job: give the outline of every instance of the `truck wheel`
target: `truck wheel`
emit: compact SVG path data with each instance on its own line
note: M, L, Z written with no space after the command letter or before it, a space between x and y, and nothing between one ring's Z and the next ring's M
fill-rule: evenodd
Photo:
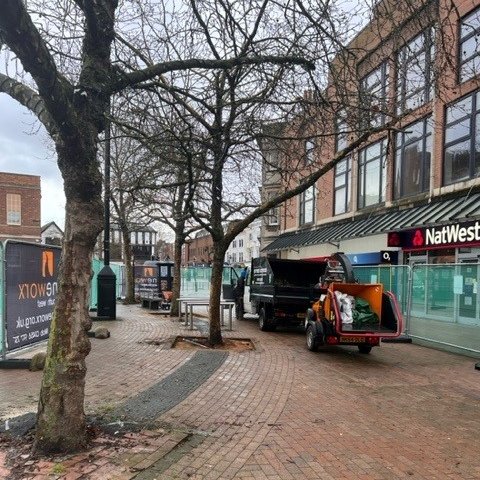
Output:
M369 354L371 352L372 348L372 346L366 345L358 345L359 352L363 354Z
M264 308L261 308L259 312L259 327L261 331L268 331L270 326L267 320L266 316L266 312Z
M318 342L317 335L315 329L312 325L308 325L306 332L306 343L308 350L313 351L317 351L318 349Z

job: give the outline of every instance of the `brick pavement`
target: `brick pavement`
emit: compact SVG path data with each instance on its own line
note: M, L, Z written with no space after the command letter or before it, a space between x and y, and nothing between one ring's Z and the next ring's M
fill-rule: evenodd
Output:
M250 320L235 323L235 331L225 335L253 338L257 347L254 352L232 353L207 381L180 403L160 417L163 428L156 431L132 434L122 439L97 438L94 454L32 464L22 478L47 479L55 471L58 478L165 479L399 479L480 479L480 414L480 372L474 370L474 359L407 344L385 344L364 356L349 346L316 353L308 352L304 346L304 336L297 332L263 333ZM151 315L137 307L119 307L119 314L125 320L107 323L113 337L104 341L92 339L93 348L89 358L86 391L86 412L107 411L119 402L152 386L190 359L194 352L168 349L164 341L186 332L182 325L167 318ZM34 411L41 373L0 371L0 418L14 411ZM4 452L0 451L0 478L6 475ZM149 344L146 340L156 340L159 345Z

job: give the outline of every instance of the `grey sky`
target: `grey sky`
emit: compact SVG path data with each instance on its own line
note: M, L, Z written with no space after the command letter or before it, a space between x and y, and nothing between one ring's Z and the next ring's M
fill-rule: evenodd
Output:
M64 226L64 210L65 200L63 190L63 182L56 161L56 154L45 130L30 112L8 96L0 93L0 171L5 172L37 175L41 176L42 201L41 206L41 221L42 225L54 220L62 229Z

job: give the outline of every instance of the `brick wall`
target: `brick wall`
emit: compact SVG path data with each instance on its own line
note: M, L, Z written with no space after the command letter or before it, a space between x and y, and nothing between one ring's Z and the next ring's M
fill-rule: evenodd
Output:
M4 240L8 238L32 241L40 240L41 236L41 188L39 176L6 173L0 172L0 239ZM7 225L7 207L6 202L7 194L17 194L21 196L21 225Z
M395 128L400 129L428 115L432 115L434 122L433 148L431 162L431 185L428 191L396 200L393 195L394 183L394 132L380 132L369 139L367 145L386 137L388 143L387 168L386 202L357 210L358 150L352 154L351 196L353 209L345 214L333 216L334 202L333 169L325 175L316 183L317 191L315 225L343 219L358 214L376 213L397 204L402 206L454 191L467 191L472 187L480 188L480 178L475 178L450 185L443 186L443 157L445 110L449 103L480 88L480 75L463 83L458 83L458 41L459 19L480 6L480 0L466 0L431 2L420 0L384 0L377 3L376 8L378 15L348 46L355 55L342 56L334 64L341 72L326 90L329 101L313 113L307 109L294 120L287 129L290 136L298 138L288 153L288 163L292 171L283 185L288 189L310 172L302 166L302 142L310 135L314 135L318 140L315 156L315 167L320 168L334 157L335 153L333 112L346 109L347 121L358 126L358 81L386 60L389 66L387 89L387 104L393 112L396 98L396 55L400 48L431 25L436 24L436 71L434 100L407 113L396 123ZM299 230L299 195L282 205L281 232ZM355 140L357 133L353 132L350 140ZM438 12L440 16L435 23L435 16Z

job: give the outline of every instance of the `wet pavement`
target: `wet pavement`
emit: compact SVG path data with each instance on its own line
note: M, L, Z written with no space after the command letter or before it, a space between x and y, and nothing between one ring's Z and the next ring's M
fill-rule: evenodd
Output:
M77 455L47 459L32 459L26 447L0 442L0 478L44 479L53 478L82 479L328 479L480 479L480 372L473 368L478 360L409 344L384 344L365 356L352 347L332 347L317 353L306 351L303 333L298 331L260 332L254 320L235 322L233 332L223 332L226 337L252 338L257 350L243 352L195 351L170 349L176 335L192 334L181 322L164 315L154 315L136 306L118 306L118 321L94 323L107 326L113 335L107 340L92 339L92 351L88 358L85 409L90 418L109 419L112 429L96 431L91 450ZM0 423L36 410L41 372L0 370ZM203 329L204 323L198 318L194 334Z

